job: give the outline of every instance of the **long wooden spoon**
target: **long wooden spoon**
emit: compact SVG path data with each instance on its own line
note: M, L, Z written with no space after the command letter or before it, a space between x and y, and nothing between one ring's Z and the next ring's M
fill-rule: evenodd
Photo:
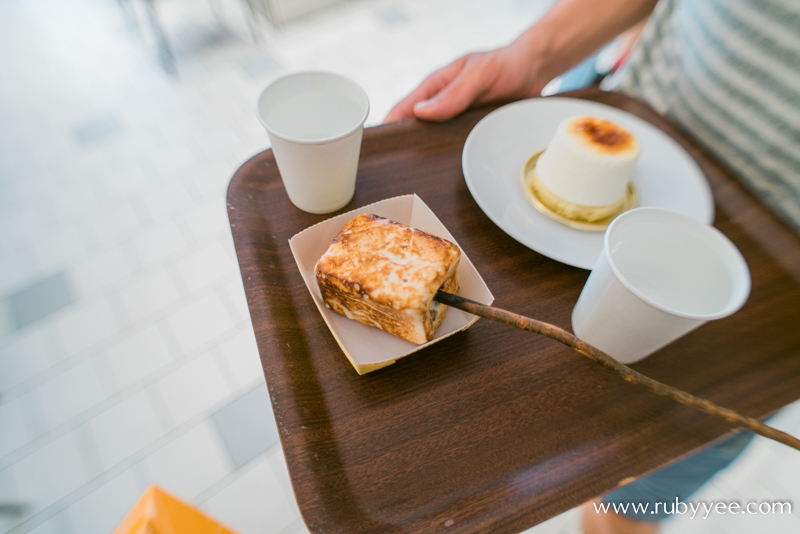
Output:
M573 349L619 375L626 381L643 386L652 392L666 397L714 416L720 417L730 423L791 447L800 450L800 440L788 434L764 424L753 418L741 414L652 379L620 363L611 356L560 328L553 325L489 306L439 290L434 298L438 302L472 314L545 336L557 341Z

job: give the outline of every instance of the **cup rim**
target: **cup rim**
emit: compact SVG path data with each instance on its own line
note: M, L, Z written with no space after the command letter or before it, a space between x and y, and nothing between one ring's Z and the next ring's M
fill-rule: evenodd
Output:
M731 315L740 309L748 299L751 289L751 278L749 268L746 261L739 250L728 237L712 225L707 225L689 216L666 209L653 207L642 207L625 212L614 219L605 232L603 242L603 253L616 279L629 291L642 301L656 309L673 316L691 320L705 321L723 318ZM643 212L660 214L667 217L672 217L692 226L703 228L729 252L735 265L734 269L742 273L742 283L739 287L734 289L728 303L719 311L706 314L689 313L666 306L655 301L638 290L619 270L611 254L609 243L610 236L618 223Z
M330 143L344 138L352 134L362 128L369 114L370 106L368 96L362 87L349 78L333 72L317 70L310 70L291 73L280 77L269 83L261 92L256 102L256 115L259 121L270 135L274 135L281 139L295 143L313 145ZM321 75L338 78L350 84L360 92L364 99L365 104L365 110L361 118L356 125L344 132L335 136L317 139L302 139L294 137L281 133L270 127L264 119L260 111L260 106L262 99L267 91L274 86L290 78L308 75Z

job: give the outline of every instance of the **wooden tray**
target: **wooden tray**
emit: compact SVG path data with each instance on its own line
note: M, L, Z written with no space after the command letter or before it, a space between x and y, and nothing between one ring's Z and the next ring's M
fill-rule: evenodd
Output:
M679 458L731 431L729 427L706 415L645 392L551 340L481 319L470 329L369 375L359 376L341 352L308 294L286 242L293 234L328 217L303 213L288 202L271 150L248 160L233 176L228 192L230 221L266 380L299 508L311 532L360 533L420 532L515 533ZM716 225L741 249L752 271L753 291L746 306L730 318L714 321L634 366L649 376L750 415L763 417L800 396L800 240L683 134L642 103L621 95L589 90L568 95L611 104L648 120L673 137L695 157L712 185L717 207ZM445 124L427 124L412 120L365 130L355 198L343 211L397 195L416 193L431 207L469 255L496 297L495 305L569 329L570 312L589 273L536 254L501 231L479 209L467 189L461 171L461 150L470 129L493 108L482 108Z

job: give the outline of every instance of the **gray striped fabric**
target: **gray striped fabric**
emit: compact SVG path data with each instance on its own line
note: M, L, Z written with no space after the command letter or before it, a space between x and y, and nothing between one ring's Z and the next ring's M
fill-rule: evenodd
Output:
M646 101L659 112L668 116L681 125L727 165L770 206L800 233L800 0L660 0L651 18L619 79L619 88Z

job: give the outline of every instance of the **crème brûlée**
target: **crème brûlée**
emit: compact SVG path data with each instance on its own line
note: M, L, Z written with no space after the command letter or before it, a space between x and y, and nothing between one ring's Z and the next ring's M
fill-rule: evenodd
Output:
M586 116L579 116L562 121L546 149L539 157L535 165L536 177L531 185L542 203L559 215L571 220L593 222L618 214L622 210L635 163L640 153L639 144L632 134L617 124L601 118Z
M362 214L352 219L340 232L315 266L315 276L324 301L331 309L349 318L377 328L416 344L423 344L433 339L436 331L446 316L447 307L433 300L439 288L454 294L459 290L457 273L461 255L460 249L449 241L376 215Z

